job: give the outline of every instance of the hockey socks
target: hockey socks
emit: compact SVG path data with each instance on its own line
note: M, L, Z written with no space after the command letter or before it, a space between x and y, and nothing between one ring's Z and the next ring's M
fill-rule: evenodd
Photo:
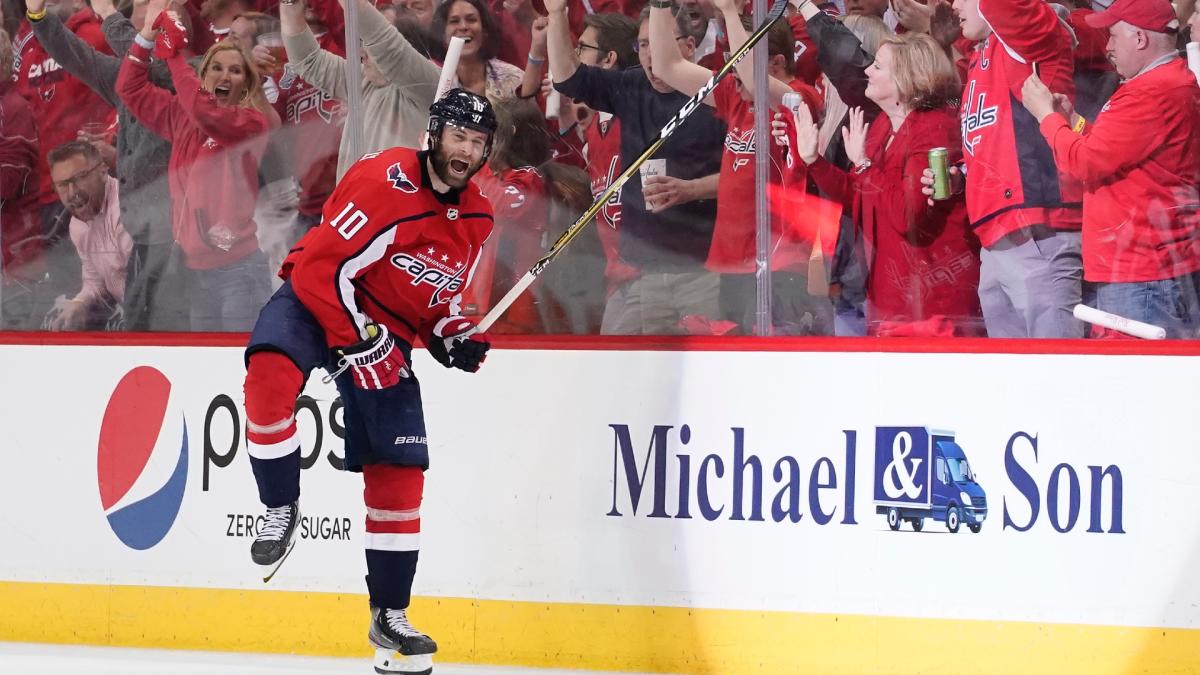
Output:
M299 438L294 414L295 402L303 387L304 376L288 357L280 353L260 350L249 357L244 387L247 424L247 447L261 502L269 508L282 507L296 502L299 498L300 470Z

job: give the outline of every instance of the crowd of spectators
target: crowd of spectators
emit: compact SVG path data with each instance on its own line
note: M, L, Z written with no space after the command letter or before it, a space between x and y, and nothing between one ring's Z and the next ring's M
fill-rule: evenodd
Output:
M494 328L505 333L750 335L759 333L761 273L770 270L770 335L1120 337L1074 318L1078 303L1161 327L1173 338L1200 337L1200 90L1184 49L1200 27L1192 0L794 0L765 38L768 89L756 97L752 58L740 62ZM247 331L278 280L274 270L302 234L321 223L324 202L358 154L399 146L419 148L450 38L466 37L453 81L493 101L500 123L488 165L475 179L495 209L495 229L462 306L470 314L485 314L747 39L753 27L745 0L0 0L0 330ZM361 110L350 111L346 57L361 60ZM766 193L769 261L760 261L756 199ZM769 104L770 138L755 138L755 100ZM353 2L361 45L346 45L346 2ZM758 142L767 143L768 180L759 185L755 164ZM349 114L361 115L361 140L343 132Z

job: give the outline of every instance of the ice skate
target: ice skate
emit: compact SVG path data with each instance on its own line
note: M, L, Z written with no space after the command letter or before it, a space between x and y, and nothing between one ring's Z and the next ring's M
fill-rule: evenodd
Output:
M432 671L432 658L437 649L436 643L428 636L415 629L408 620L404 609L394 610L379 608L372 608L372 621L368 638L376 648L374 664L376 674L407 673L413 675L429 675Z
M267 568L263 579L264 583L269 582L293 549L297 534L300 517L298 502L281 507L268 508L264 523L251 547L251 558L257 564Z

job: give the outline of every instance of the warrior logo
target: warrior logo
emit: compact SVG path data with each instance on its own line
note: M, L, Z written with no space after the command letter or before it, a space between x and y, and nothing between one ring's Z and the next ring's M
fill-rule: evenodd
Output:
M982 134L974 134L974 133L997 123L998 106L986 106L986 92L979 94L978 98L975 97L976 82L972 80L965 101L966 105L963 111L962 122L962 134L964 147L968 153L974 156L975 152L975 147L982 139Z
M394 188L408 194L416 193L418 189L414 183L410 180L402 169L401 164L398 162L388 167L387 177Z

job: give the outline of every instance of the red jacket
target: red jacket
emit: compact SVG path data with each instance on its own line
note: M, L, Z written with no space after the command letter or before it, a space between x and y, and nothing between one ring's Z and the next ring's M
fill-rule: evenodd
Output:
M3 271L6 279L35 279L43 269L41 257L43 246L38 208L38 169L39 165L38 136L31 107L10 82L0 82L0 241L3 253Z
M172 197L172 219L175 238L183 252L186 265L193 269L221 268L253 252L259 247L253 215L259 187L257 171L267 143L267 116L254 108L223 106L204 88L182 53L167 61L178 95L152 85L148 78L149 51L135 42L123 62L116 86L117 93L133 115L149 129L173 145L168 167L168 183Z
M1059 167L1085 181L1082 247L1085 280L1096 282L1143 282L1177 277L1200 269L1200 193L1200 88L1184 60L1177 58L1123 83L1082 136L1073 133L1062 115L1053 114L1043 119L1040 130L1050 144Z
M968 224L962 195L929 206L921 190L920 176L928 165L928 150L937 147L947 147L950 162L957 161L960 140L953 109L947 108L910 113L885 149L891 130L891 119L881 113L869 127L865 151L873 165L859 175L845 172L820 157L808 170L821 189L850 208L856 225L863 229L869 268L867 284L869 330L875 334L883 323L913 323L944 316L959 327L956 333L974 334L978 329L980 312L977 290L979 279L979 245Z
M381 323L400 339L411 345L419 334L428 345L434 325L443 317L462 314L463 293L469 286L492 226L491 207L474 183L461 190L439 195L430 187L425 154L399 147L366 155L348 169L325 206L322 224L310 230L292 249L279 275L290 279L298 298L322 325L329 347L348 345L366 339L365 324L369 321Z
M962 102L962 141L967 170L967 203L970 220L984 246L990 246L1009 233L1038 224L1047 224L1057 229L1080 229L1082 188L1077 181L1064 180L1054 166L1053 157L1037 131L1037 122L1020 103L1021 90L1036 62L1039 75L1051 90L1074 98L1073 55L1070 35L1045 0L979 0L979 10L994 32L980 44L972 56Z
M476 178L479 188L495 210L495 228L479 265L472 291L467 296L469 303L473 298L477 313L483 314L502 298L541 256L550 243L544 240L550 214L546 180L535 167L509 169L496 173L486 166ZM535 301L535 292L525 292L505 313L491 330L501 333L533 333L544 332Z
M45 154L64 143L76 139L77 133L85 123L102 123L110 127L115 121L116 111L79 79L69 74L48 54L34 35L28 20L23 18L13 42L14 60L13 78L18 90L31 106L36 118L40 138L37 204L42 205L58 202L46 164ZM100 53L113 54L105 40L99 17L88 7L70 16L65 26Z

